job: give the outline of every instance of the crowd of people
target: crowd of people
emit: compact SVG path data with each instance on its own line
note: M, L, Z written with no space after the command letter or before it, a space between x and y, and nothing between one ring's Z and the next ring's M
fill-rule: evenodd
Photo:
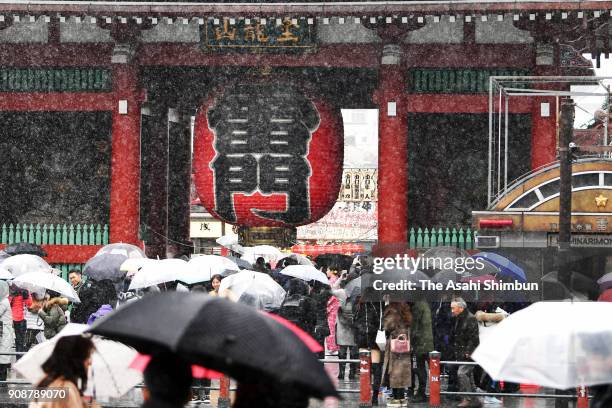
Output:
M473 392L477 390L493 393L500 392L500 386L475 364L469 364L472 354L478 345L482 323L500 321L500 306L510 311L518 305L497 304L492 302L468 303L454 292L436 302L421 300L399 302L384 298L374 302L364 300L359 290L346 290L350 282L371 271L368 257L363 256L341 261L313 260L317 268L328 276L329 285L313 280L307 281L282 274L284 268L298 263L297 258L287 257L272 266L260 257L253 266L254 270L269 275L287 291L280 308L271 311L300 327L324 347L318 358L357 359L361 350L369 350L371 354L372 405L383 403L390 407L425 402L428 379L427 369L430 352L436 350L442 352L442 360L456 360L467 364L446 366L443 372L449 376L449 391ZM26 351L37 342L52 338L69 322L89 324L130 300L131 296L116 291L116 286L111 282L87 280L77 269L68 273L69 280L82 302L73 304L50 290L46 294L32 293L0 281L0 321L2 325L0 352ZM175 406L183 406L187 401L187 396L208 403L210 380L186 380L170 395L160 387L160 372L172 372L172 382L183 377L181 370L164 355L150 363L144 376L147 387L145 407L152 408L164 406L150 401L170 399ZM77 396L82 394L86 380L86 371L92 347L86 340L75 340L78 344L63 344L70 340L61 339L55 348L79 362L63 374L55 366L57 361L50 359L43 368L48 375L39 386L56 385L63 381L73 382ZM187 290L205 292L212 296L224 296L219 291L224 276L215 274L210 280L190 286ZM457 408L478 407L484 404L500 404L500 400L489 396L484 399L467 396L458 399ZM339 380L355 380L358 372L358 363L338 364L337 376ZM6 380L11 356L0 355L0 380ZM177 290L177 282L160 285L145 291ZM504 392L518 391L518 385L505 382ZM197 391L189 395L188 388L195 385ZM48 408L42 402L36 408Z

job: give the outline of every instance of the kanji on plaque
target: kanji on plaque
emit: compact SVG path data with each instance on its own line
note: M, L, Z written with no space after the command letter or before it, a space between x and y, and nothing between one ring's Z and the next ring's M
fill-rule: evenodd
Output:
M211 98L198 113L195 125L194 156L195 184L202 203L211 214L229 223L245 226L295 226L308 224L321 218L333 207L340 187L343 157L343 139L342 122L339 113L322 100L310 99L297 87L278 83L248 84L242 83L228 88Z

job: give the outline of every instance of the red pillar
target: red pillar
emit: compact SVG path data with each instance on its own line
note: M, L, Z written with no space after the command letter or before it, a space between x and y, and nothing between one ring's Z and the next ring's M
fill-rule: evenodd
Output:
M557 137L556 108L556 97L534 97L532 110L531 165L532 169L548 164L556 160ZM536 64L535 75L540 76L551 76L557 74L554 63L555 59L554 57L555 49L553 45L549 44L538 44L536 47ZM560 89L553 84L548 85L543 83L538 83L534 87L539 90L556 89Z
M371 355L370 351L366 350L360 350L359 356L360 360L360 368L359 366L360 374L360 398L359 407L372 407L371 365Z
M407 204L407 120L404 94L406 85L403 70L400 64L400 46L393 44L384 45L382 63L379 73L379 87L374 94L374 102L379 106L378 181L378 243L383 245L387 244L401 244L407 242Z
M430 372L429 381L430 388L429 405L431 407L439 407L441 404L441 395L440 397L441 383L440 379L441 371L440 362L441 356L441 352L434 351L429 353L429 368Z
M129 64L113 64L113 94L114 104L112 114L112 145L111 168L110 217L110 241L138 244L139 220L140 148L140 96L138 85L137 71L135 67Z

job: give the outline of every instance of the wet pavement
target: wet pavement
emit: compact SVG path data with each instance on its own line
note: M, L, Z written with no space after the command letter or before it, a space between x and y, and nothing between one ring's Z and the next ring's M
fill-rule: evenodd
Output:
M343 400L336 404L325 403L317 400L312 400L309 408L348 408L359 407L359 382L356 380L352 381L340 381L338 385L338 389L355 391L351 393L342 393ZM496 404L486 404L482 407L489 408L496 408L500 407L513 408L555 408L555 401L551 399L521 397L519 392L516 397L506 397L500 398L503 402ZM120 399L108 400L104 401L100 400L97 401L102 407L131 408L138 407L142 402L141 389L134 389ZM27 407L27 401L17 401L10 398L7 391L0 391L0 407L13 408ZM193 408L217 407L218 391L213 389L210 393L211 403L195 402L189 403L188 407ZM457 406L458 401L450 400L450 396L443 396L443 402L440 408L453 408ZM409 403L407 407L422 408L429 407L428 403ZM379 396L379 407L386 407L386 397L382 392ZM552 390L541 389L537 391L531 389L524 392L527 393L532 393L536 392L541 393L552 394ZM573 408L576 406L574 401L569 401L568 408ZM218 382L213 381L212 388L218 388ZM236 385L232 383L232 389ZM253 408L257 408L255 404Z

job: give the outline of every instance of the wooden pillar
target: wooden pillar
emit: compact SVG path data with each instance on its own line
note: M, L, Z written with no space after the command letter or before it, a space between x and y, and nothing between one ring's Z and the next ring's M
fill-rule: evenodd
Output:
M113 86L112 136L110 211L110 241L139 244L139 216L140 150L140 96L136 66L126 63L124 64L113 64L112 74Z
M190 212L191 190L191 114L186 110L170 109L168 116L169 154L168 201L168 233L169 239L168 250L175 258L193 253L193 247L190 241Z
M379 88L375 91L374 100L379 107L378 180L378 243L382 245L395 244L402 244L407 242L408 198L407 153L407 109L404 96L406 86L403 69L400 64L400 46L396 44L386 44L383 49L382 62L379 73Z
M557 105L555 96L533 97L532 118L531 149L531 168L535 169L539 167L550 163L556 160L557 154ZM535 76L551 76L558 74L555 64L555 45L548 43L540 43L535 46L536 52ZM534 88L540 90L546 90L559 89L557 84L536 83Z
M143 230L145 238L145 245L147 257L165 259L168 233L168 174L169 152L168 127L168 111L167 104L163 95L151 94L151 100L143 111L142 141L143 145L142 154L143 162L144 182L142 187L143 195L143 207L145 214L143 221Z

